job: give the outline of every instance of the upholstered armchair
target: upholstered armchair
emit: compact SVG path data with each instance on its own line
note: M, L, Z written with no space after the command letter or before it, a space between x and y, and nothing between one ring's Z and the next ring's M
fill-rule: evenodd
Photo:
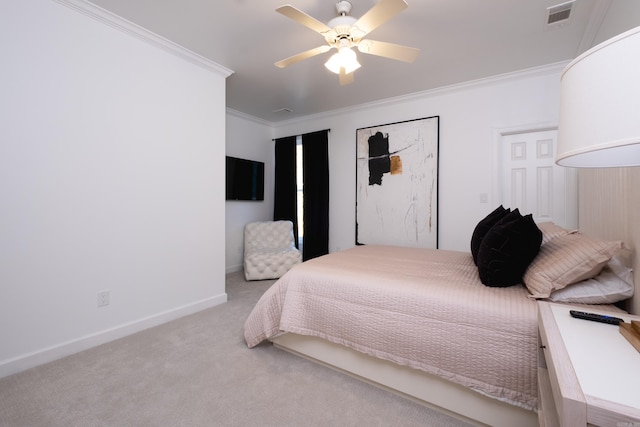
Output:
M275 279L281 277L296 264L302 261L301 252L295 247L292 221L276 221L254 222L246 224L244 232L244 273L246 280L256 280Z

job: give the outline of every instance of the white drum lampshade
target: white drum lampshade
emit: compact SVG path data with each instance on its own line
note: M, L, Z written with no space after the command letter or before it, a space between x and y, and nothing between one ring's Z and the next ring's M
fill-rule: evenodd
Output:
M561 166L578 167L619 167L640 165L640 26L604 42L585 52L569 64L562 73L561 86L560 114L556 163Z

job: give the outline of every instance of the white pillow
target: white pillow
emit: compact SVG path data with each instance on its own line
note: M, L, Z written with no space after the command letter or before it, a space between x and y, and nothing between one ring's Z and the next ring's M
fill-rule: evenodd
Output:
M614 256L605 266L599 275L593 278L576 283L551 293L549 300L556 302L587 304L609 304L621 301L629 298L633 296L634 290L632 270L624 265L619 257Z

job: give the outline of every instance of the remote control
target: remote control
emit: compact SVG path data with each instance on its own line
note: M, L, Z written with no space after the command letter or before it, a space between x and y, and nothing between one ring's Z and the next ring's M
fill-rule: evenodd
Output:
M619 323L624 322L623 319L615 317L585 312L573 310L570 310L570 314L572 317L577 318L599 322L604 323L615 325L619 325Z

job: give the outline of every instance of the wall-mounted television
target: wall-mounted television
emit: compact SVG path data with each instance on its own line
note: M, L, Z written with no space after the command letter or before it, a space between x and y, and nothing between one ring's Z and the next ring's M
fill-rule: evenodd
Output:
M226 200L243 200L260 201L264 200L264 163L255 161L226 156Z

